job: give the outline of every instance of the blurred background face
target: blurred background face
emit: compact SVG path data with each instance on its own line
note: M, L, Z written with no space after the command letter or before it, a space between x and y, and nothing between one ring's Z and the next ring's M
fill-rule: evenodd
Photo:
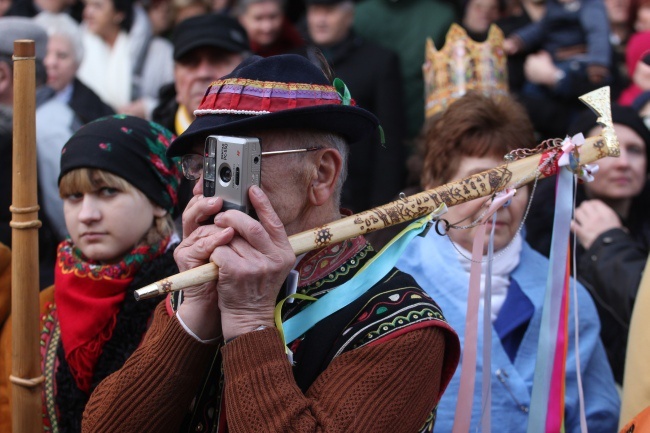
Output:
M214 47L199 47L191 51L175 62L175 86L177 95L176 99L179 104L185 106L191 114L196 109L197 109L210 83L225 75L229 74L244 59L241 54L227 51Z
M333 45L345 39L349 32L354 20L354 5L350 2L347 1L331 5L324 5L316 4L308 6L307 11L307 19L309 35L315 44L323 46Z
M184 20L192 17L205 14L210 12L210 11L205 2L199 1L194 1L188 2L180 1L174 3L174 6L172 14L174 23L177 25ZM183 3L182 5L179 3Z
M497 211L497 221L495 227L494 250L498 251L506 247L515 236L523 218L528 199L528 188L524 186L518 190L510 205ZM443 217L451 223L461 226L469 225L481 215L490 203L485 197L451 207ZM462 179L503 164L503 156L489 156L478 157L470 156L464 156L460 159L458 168L447 182ZM491 217L487 225L480 225L467 229L450 229L449 235L452 240L468 251L472 250L473 241L478 230L486 230L486 236L484 246L484 254L487 253L488 236L492 228Z
M0 0L0 16L4 16L8 11L12 4L12 0Z
M465 28L472 32L479 33L487 32L490 25L499 18L499 7L498 0L469 0L469 1L465 10L462 23Z
M47 84L57 92L62 90L73 81L77 70L79 66L75 57L74 50L72 44L67 37L59 35L53 35L48 39L47 53L44 62L47 74Z
M58 13L62 12L69 6L74 3L69 0L34 0L34 4L41 10L54 13Z
M637 12L637 16L634 25L634 30L637 32L641 32L650 31L650 5L648 6L643 6L639 8Z
M619 142L621 155L617 157L607 157L597 161L599 170L594 177L593 181L585 184L585 188L589 197L599 199L608 204L622 200L629 200L641 193L647 178L647 169L646 144L640 136L632 129L625 125L615 123L614 128ZM601 133L601 127L590 130L589 137Z
M238 18L241 24L245 29L252 44L257 44L261 46L267 46L275 42L280 33L283 20L283 12L280 3L272 0L269 0L250 4L243 13Z
M170 0L160 0L162 1L155 2L147 9L147 13L152 26L153 32L156 35L160 35L170 30L173 25L173 20L172 9Z
M112 0L86 0L83 12L83 22L91 32L101 37L107 36L113 32L118 32L120 23L124 18L124 14L115 10Z
M609 20L613 24L619 24L617 25L627 24L628 19L629 15L630 4L630 0L605 0L605 4Z

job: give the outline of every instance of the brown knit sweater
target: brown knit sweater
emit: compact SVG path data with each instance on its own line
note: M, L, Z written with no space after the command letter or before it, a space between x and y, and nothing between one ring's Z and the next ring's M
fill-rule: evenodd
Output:
M388 341L355 349L337 356L304 395L296 384L279 333L274 328L243 334L222 348L227 418L230 432L415 432L420 428L439 398L445 347L444 331L432 326L406 333ZM84 414L83 432L177 432L203 378L202 373L220 346L202 344L186 333L175 317L169 317L163 301L157 308L152 325L144 342L121 369L102 382L93 394Z

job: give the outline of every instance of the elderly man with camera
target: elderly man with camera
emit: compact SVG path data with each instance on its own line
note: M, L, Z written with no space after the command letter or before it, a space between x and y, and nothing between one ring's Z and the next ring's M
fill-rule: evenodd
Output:
M182 296L170 296L160 304L144 341L122 368L99 385L88 404L84 419L83 431L138 432L148 431L275 432L345 431L400 432L430 431L435 420L435 407L455 369L459 355L458 337L445 321L438 306L410 276L392 268L355 299L348 299L342 291L364 272L359 272L376 254L362 236L331 245L325 238L320 248L296 258L287 237L341 218L339 199L348 151L354 151L354 143L379 131L376 117L355 105L340 82L332 86L319 68L300 56L288 55L265 58L251 57L208 89L191 126L170 146L169 155L182 156L185 176L199 180L183 216L183 240L174 254L181 271L213 261L219 268L218 281L184 289ZM285 342L281 324L308 306L320 307L330 292L341 303L298 337ZM222 186L232 184L247 192L242 203L224 203ZM210 187L214 178L215 196L204 196L204 185ZM261 166L260 187L255 182L256 163ZM249 198L253 217L231 207L246 209ZM295 292L298 299L279 303Z

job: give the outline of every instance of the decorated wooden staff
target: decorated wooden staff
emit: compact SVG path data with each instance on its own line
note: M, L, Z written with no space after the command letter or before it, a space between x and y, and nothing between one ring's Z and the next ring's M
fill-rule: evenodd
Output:
M16 40L14 44L14 86L12 204L10 208L12 215L12 282L12 372L10 378L12 385L12 428L13 432L42 432L42 414L41 385L44 380L40 365L39 330L39 293L38 228L42 225L38 218L35 115L35 43L31 40Z
M449 207L483 197L487 197L507 188L515 188L530 182L537 178L547 177L556 174L558 170L557 162L563 152L559 140L550 140L543 143L534 151L523 151L507 156L505 164L458 181L453 182L374 208L292 236L289 240L296 255L374 231L418 218L433 212L443 204ZM573 169L577 171L585 170L584 165L607 156L620 156L618 142L612 125L609 88L605 87L581 96L580 100L588 106L599 116L598 121L604 126L600 136L588 138L580 148L573 151L573 160L580 162ZM218 279L218 267L212 263L201 266L172 276L138 290L134 293L137 299L144 299Z

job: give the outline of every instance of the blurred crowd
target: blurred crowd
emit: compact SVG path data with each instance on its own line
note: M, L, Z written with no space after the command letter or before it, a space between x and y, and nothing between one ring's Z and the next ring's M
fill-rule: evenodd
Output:
M623 384L627 338L634 303L650 247L650 224L647 156L650 130L650 0L125 0L0 0L0 242L11 247L11 112L14 98L11 86L12 35L29 19L44 31L31 35L36 41L37 79L37 131L40 219L41 286L52 285L57 245L68 237L58 182L62 146L83 125L110 114L125 114L156 122L178 135L188 127L210 83L233 70L243 60L252 55L302 54L333 77L341 78L357 105L374 113L382 125L384 144L368 139L352 146L340 205L356 213L394 200L401 191L425 189L455 178L439 165L440 178L428 178L434 159L448 158L453 148L433 158L428 147L446 133L438 118L424 120L425 92L422 72L427 37L440 49L453 22L461 26L474 41L484 42L493 23L503 30L510 96L519 104L514 107L527 119L507 137L522 135L521 147L531 147L544 140L583 132L586 136L600 133L594 116L586 113L578 96L603 86L610 86L615 127L621 146L620 158L603 160L594 182L579 186L575 219L572 228L578 247L577 273L595 304L594 321L600 321L604 352L588 352L589 356L606 356L618 386ZM538 183L524 231L528 244L541 253L549 256L554 183ZM183 178L180 183L174 215L178 217L192 195L192 184ZM497 165L501 147L477 156ZM502 150L517 148L517 143L507 142ZM385 240L378 235L374 240L378 248Z

